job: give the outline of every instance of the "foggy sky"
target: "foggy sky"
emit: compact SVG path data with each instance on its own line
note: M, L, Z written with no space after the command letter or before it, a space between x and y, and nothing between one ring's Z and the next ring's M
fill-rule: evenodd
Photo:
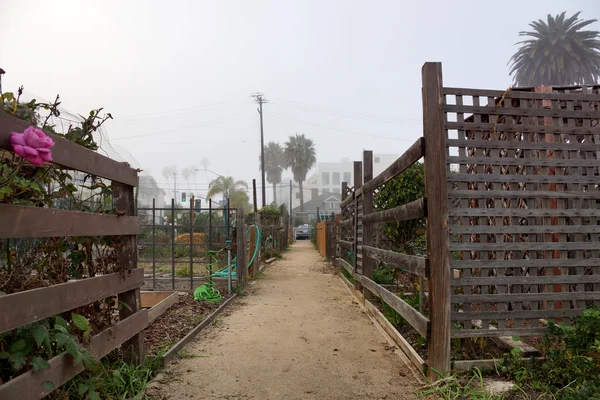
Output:
M180 170L195 164L200 169L202 157L209 157L211 171L249 181L255 177L260 184L258 165L259 139L258 114L250 96L254 92L263 92L269 102L264 107L265 141L284 142L290 134L303 133L315 142L318 161L338 161L342 156L358 160L363 149L400 154L421 135L421 65L427 61L442 61L445 86L505 89L511 84L507 63L514 51L520 30L529 30L528 23L552 13L583 11L582 19L600 18L600 1L591 0L504 1L498 4L480 1L284 1L58 1L0 0L0 67L6 70L2 89L15 92L19 85L40 98L50 99L59 93L67 110L84 114L93 108L103 107L116 118L105 125L112 146L126 150L166 189L161 172L164 166L176 164ZM213 174L201 172L196 176L196 189L205 189ZM189 190L187 182L181 179L178 190ZM585 29L600 30L598 21Z

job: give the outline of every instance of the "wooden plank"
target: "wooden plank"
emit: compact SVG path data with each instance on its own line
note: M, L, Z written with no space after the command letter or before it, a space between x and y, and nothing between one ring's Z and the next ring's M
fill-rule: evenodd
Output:
M600 300L600 292L595 292L588 291L584 292L552 292L534 293L504 294L484 294L462 295L453 295L451 301L453 303L478 302L492 303L501 302L505 303L510 302L519 302L540 301L549 300L547 301L576 300Z
M574 267L596 267L600 266L600 258L591 258L587 259L563 259L559 260L545 259L529 259L507 260L451 260L451 268L459 269L464 268L512 268L543 267L562 266L566 265Z
M406 204L389 209L371 213L367 213L363 218L363 223L370 224L388 222L396 222L405 221L413 219L422 218L425 216L425 201L424 197Z
M393 268L403 269L419 276L426 277L427 265L427 259L423 257L410 255L399 253L389 250L380 249L369 246L363 246L362 249L365 255L373 259L388 265Z
M106 236L138 234L140 230L138 217L130 216L122 216L53 209L5 204L0 204L0 238L60 237L69 236Z
M563 225L559 226L537 225L528 225L518 226L514 225L508 226L467 226L453 225L449 227L450 233L465 234L478 234L482 233L493 234L502 234L553 233L600 233L600 225Z
M415 163L424 156L425 150L425 143L423 138L419 138L413 145L398 158L395 162L374 178L364 185L362 192L366 193L374 190L400 174Z
M540 142L518 141L483 140L477 140L447 139L446 142L447 147L463 147L489 149L521 149L544 150L583 151L600 151L600 143L595 144L591 143L562 143L558 142L550 143Z
M113 205L115 209L121 211L127 216L134 216L136 203L132 186L126 185L119 182L113 181L112 186ZM136 287L128 291L118 294L120 320L123 320L136 313L141 309L141 301L140 288ZM141 365L145 359L143 332L139 332L122 345L123 359L130 363ZM120 252L120 267L129 270L133 270L137 268L138 258L137 237L134 235L124 236Z
M445 124L446 129L453 130L475 131L490 132L492 131L510 133L547 133L545 132L556 134L593 134L597 132L599 128L583 127L558 126L546 127L538 125L518 124L501 124L474 122L455 122L447 121Z
M361 221L363 226L362 229L362 244L364 250L364 246L370 246L374 243L373 236L373 226L365 221L369 214L373 213L373 192L367 192L362 195L363 202L362 217ZM373 179L373 152L369 150L365 150L363 153L363 186ZM373 260L365 257L363 252L361 256L363 274L366 278L373 279L373 271L375 266ZM368 293L363 289L363 295L368 299Z
M531 251L540 250L538 251L567 250L593 250L598 249L599 245L598 243L583 242L559 242L550 241L534 243L526 242L513 243L509 242L491 243L452 243L450 246L451 251L523 251L527 250ZM563 260L569 261L565 257Z
M173 293L149 309L148 310L148 323L151 323L168 309L174 305L178 302L179 296L178 292L173 292Z
M236 256L237 260L236 265L236 277L238 288L244 288L246 284L246 280L248 273L247 251L246 230L244 219L244 212L243 208L238 208L236 212L236 238L237 250Z
M450 217L473 216L479 216L483 217L492 216L521 217L595 217L600 217L600 210L594 209L506 209L484 208L478 209L451 209L449 213Z
M40 370L35 373L31 370L11 380L0 386L0 399L41 399L53 391L44 389L41 385L47 381L55 382L57 388L85 370L82 364L74 365L72 357L65 352L49 360L50 368ZM99 359L111 352L137 333L143 330L148 324L148 310L142 310L119 322L114 326L92 337L89 344L84 346Z
M600 101L600 95L596 94L585 94L581 92L569 93L552 92L548 93L534 93L536 92L521 90L524 88L512 88L506 91L500 90L478 89L447 87L443 87L443 94L456 95L491 97L495 97L499 98L512 99L557 100L570 100L575 101L589 99L592 101ZM571 88L582 88L575 86Z
M365 300L364 304L367 310L375 319L384 330L392 339L394 342L416 367L420 371L424 373L426 372L426 363L422 358L410 344L397 330L377 308L376 306L372 304L369 300Z
M339 268L340 267L341 267L345 269L351 274L353 274L353 267L347 262L341 258L336 258L336 262Z
M214 319L218 315L230 304L231 304L238 295L234 294L226 300L213 312L209 315L199 324L191 331L165 353L162 357L162 363L163 367L164 367L183 350L184 347L199 334L201 330L208 326Z
M340 240L338 242L339 246L343 248L352 249L353 243L348 241Z
M350 195L340 202L340 207L343 208L351 204L354 200L354 193L351 193Z
M515 276L504 276L482 277L456 278L452 280L452 286L466 286L489 285L514 285L519 284L528 285L539 284L544 285L556 283L562 283L566 284L571 283L600 283L600 275L585 275L580 275L543 276L530 276L523 275ZM569 265L568 263L569 259L562 259L562 265Z
M117 273L54 285L46 287L0 296L0 333L15 329L21 326L53 316L132 289L141 285L144 280L144 273L142 267L132 271L130 275L124 278L121 273Z
M582 315L585 309L551 309L546 310L506 311L489 311L483 312L479 311L473 312L452 312L452 321L473 320L484 320L482 319L493 320L523 318L537 319L544 318L573 317Z
M345 219L340 222L340 226L343 228L347 228L353 226L353 218L347 218L349 219Z
M362 270L362 261L360 257L363 255L359 253L358 246L362 243L362 238L359 237L358 226L359 228L359 221L362 221L363 211L359 209L359 204L364 199L356 192L362 187L363 181L362 161L356 161L353 163L354 183L354 227L353 231L354 267L354 273L357 273L359 269ZM355 281L355 289L361 291L361 281Z
M459 330L452 330L451 333L453 338L462 338L485 337L517 336L543 336L547 332L547 328L509 328L505 329L481 329Z
M521 116L530 117L534 116L543 117L566 118L572 118L595 119L599 117L596 111L586 111L580 110L576 111L556 109L545 109L497 107L492 106L446 105L444 110L447 112L458 112L485 115L500 115Z
M523 198L525 192L521 190L492 190L488 191L482 190L452 190L448 192L451 199L460 198L468 199L472 198L476 199L497 198L518 198L516 199ZM580 198L587 199L600 199L600 192L588 191L564 191L560 192L542 191L526 191L526 198L561 198L576 199Z
M138 186L138 180L137 171L125 164L116 161L74 143L54 134L48 134L53 140L55 144L51 151L54 164L89 173L101 177L133 186ZM22 132L32 124L17 118L0 110L0 149L12 150L10 139L11 132Z
M578 177L559 175L536 175L530 176L524 175L478 174L463 174L457 173L448 175L448 182L506 182L511 183L515 182L530 183L547 183L551 184L562 183L569 183L576 179L581 183L588 183L597 184L600 180L597 176L576 176Z
M430 261L431 271L429 282L430 292L430 310L431 334L428 338L429 346L428 365L428 379L435 380L450 370L450 345L451 341L450 330L451 321L450 316L450 300L451 294L449 261L448 202L448 191L446 161L446 139L444 109L444 97L442 91L442 70L441 63L425 63L422 70L423 127L425 148L426 196L428 202L427 233L427 257Z
M422 314L399 297L381 286L365 276L363 276L362 283L363 287L367 289L397 312L424 338L428 337L429 324L429 320Z
M597 167L597 161L588 159L580 159L558 158L554 159L548 158L519 158L497 157L473 157L449 156L447 160L449 164L478 164L512 166L560 166L577 167L581 166L586 167ZM521 177L521 175L512 175L510 176Z

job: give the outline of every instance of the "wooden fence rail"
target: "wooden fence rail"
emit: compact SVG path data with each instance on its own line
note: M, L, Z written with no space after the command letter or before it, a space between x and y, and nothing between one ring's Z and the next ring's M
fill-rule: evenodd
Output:
M428 377L436 379L435 372L449 371L451 338L470 338L484 336L538 335L546 330L537 320L554 320L566 323L590 305L600 305L600 190L600 86L518 88L506 90L487 90L443 87L441 63L426 63L422 68L423 136L379 175L372 177L372 152L364 151L362 162L355 162L354 187L342 182L341 216L336 235L336 264L348 272L365 295L372 293L390 306L428 340ZM374 209L371 194L424 157L426 197L386 210ZM427 257L411 256L382 248L372 230L375 224L392 223L422 218L426 219ZM401 269L428 281L429 318L372 279L373 262Z
M92 353L100 358L117 348L121 347L126 360L140 363L144 358L143 330L148 324L148 313L140 307L140 287L143 282L143 270L137 268L136 236L139 232L139 222L135 214L135 202L133 188L138 182L137 172L126 164L117 162L56 135L50 135L56 144L52 149L53 164L112 180L113 207L120 215L107 215L4 204L0 205L0 238L24 238L80 236L123 236L120 266L124 271L41 288L14 293L0 297L0 333L8 331L106 298L117 297L120 305L119 316L120 321L115 325L95 335L86 346ZM57 388L84 370L81 364L75 365L71 356L61 354L49 360L50 369L35 372L30 371L0 385L0 398L42 398L54 389L44 389L41 384L46 381L53 381ZM13 131L21 132L31 125L0 110L0 149L12 151L10 136Z

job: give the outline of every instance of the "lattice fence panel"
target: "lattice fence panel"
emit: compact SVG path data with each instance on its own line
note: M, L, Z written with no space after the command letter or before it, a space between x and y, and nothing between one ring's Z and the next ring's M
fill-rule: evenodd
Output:
M600 304L600 234L598 201L600 197L598 168L600 157L600 96L598 87L556 88L543 87L534 89L499 91L452 88L444 88L448 154L449 208L452 262L452 336L536 335L542 332L548 320L567 323L591 304Z

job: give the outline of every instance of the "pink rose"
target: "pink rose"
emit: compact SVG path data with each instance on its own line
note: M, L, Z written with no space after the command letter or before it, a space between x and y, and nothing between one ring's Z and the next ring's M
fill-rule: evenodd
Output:
M10 142L16 154L33 164L42 165L43 163L52 161L51 150L50 150L56 143L40 129L31 125L23 133L11 132Z

